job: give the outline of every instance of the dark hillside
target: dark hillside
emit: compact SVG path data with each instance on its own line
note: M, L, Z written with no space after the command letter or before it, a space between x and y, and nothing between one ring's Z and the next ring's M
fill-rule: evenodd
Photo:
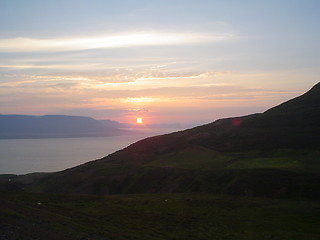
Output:
M83 165L50 175L28 186L28 190L37 191L80 193L101 194L175 192L203 192L248 195L270 197L305 198L320 199L320 133L319 123L320 117L320 85L318 84L307 93L260 114L255 114L236 118L222 119L206 125L183 131L145 139L102 159L90 162ZM19 177L15 180L19 184Z
M279 114L277 115L284 114L295 114L312 113L312 112L316 114L317 111L319 111L320 103L320 82L313 87L306 93L301 96L298 97L288 101L266 111L265 114Z
M320 149L320 134L314 134L320 131L320 83L319 83L305 94L271 109L263 113L233 118L221 119L209 124L184 131L146 139L135 144L124 150L127 153L132 156L132 160L136 159L135 155L146 154L160 154L173 151L193 145L198 145L219 151L267 150L278 148L297 148Z

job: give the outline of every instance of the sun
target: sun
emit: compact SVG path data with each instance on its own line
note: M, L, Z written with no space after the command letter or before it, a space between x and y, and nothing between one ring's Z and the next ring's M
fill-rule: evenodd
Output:
M143 119L141 117L137 117L136 120L136 124L143 124Z

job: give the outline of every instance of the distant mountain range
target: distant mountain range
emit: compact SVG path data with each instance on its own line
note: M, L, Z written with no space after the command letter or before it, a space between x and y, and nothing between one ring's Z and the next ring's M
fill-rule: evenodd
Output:
M234 194L269 197L303 198L320 199L320 82L309 91L303 95L273 108L263 113L233 118L221 119L209 124L178 132L144 139L104 158L56 173L40 175L29 175L16 178L16 187L21 187L30 191L97 194L142 193L177 192L204 192L224 194ZM33 184L25 185L26 179L33 179Z
M88 117L77 116L55 115L36 116L22 115L0 115L0 138L4 139L9 138L11 139L16 138L54 138L77 137L89 137L112 136L124 134L129 132L122 129L126 125L110 120L105 120L101 121Z
M59 138L82 137L102 137L136 133L139 128L139 132L143 131L143 129L157 129L161 128L172 129L182 129L181 125L177 123L168 124L144 124L141 126L137 126L133 124L123 123L111 120L97 120L89 117L79 116L57 115L48 115L40 116L11 114L11 115L0 115L0 139L21 139L44 138Z

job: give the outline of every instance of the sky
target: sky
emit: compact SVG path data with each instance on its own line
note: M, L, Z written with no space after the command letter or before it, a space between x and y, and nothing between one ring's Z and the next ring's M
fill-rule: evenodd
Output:
M137 117L142 118L145 124L162 124L179 123L183 125L208 123L220 118L244 115L261 112L303 93L319 82L320 70L320 0L130 0L0 0L0 114L24 114L33 115L60 114L92 117L96 119L110 119L125 123L134 123Z

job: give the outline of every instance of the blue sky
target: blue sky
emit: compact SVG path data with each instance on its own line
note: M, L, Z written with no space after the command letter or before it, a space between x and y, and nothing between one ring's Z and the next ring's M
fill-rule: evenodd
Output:
M175 122L188 123L192 122L203 123L212 121L218 118L260 112L302 93L310 88L319 81L320 51L319 41L320 1L316 0L226 1L180 1L176 0L164 1L140 1L76 0L38 1L0 0L0 114L63 114L91 116L100 119L112 119L124 122L132 122L137 117L143 117L145 122L154 123Z

